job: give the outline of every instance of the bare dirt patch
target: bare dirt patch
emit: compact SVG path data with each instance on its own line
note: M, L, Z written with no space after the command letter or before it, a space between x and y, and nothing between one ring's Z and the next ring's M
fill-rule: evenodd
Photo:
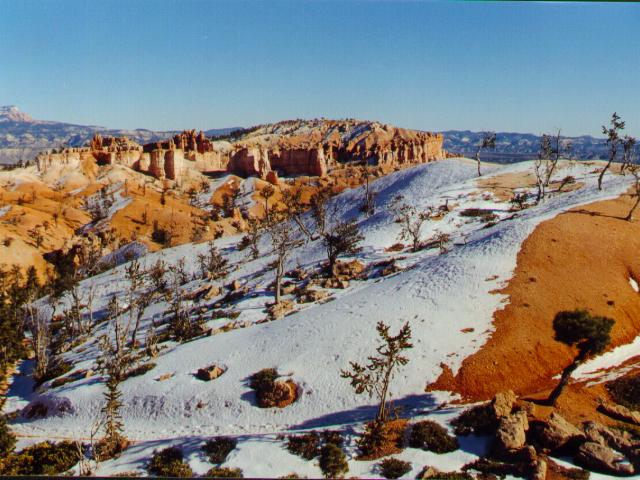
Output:
M553 339L552 321L557 311L581 308L587 308L595 314L608 316L616 320L612 333L612 344L610 348L631 342L640 332L640 295L630 286L629 277L640 278L640 221L629 222L619 219L625 216L632 202L627 194L614 200L597 202L562 214L539 225L524 243L518 255L515 274L501 293L509 296L509 303L494 315L495 332L484 346L475 354L467 358L455 376L445 369L437 381L428 390L451 390L459 393L467 400L489 399L497 392L511 389L522 395L543 391L555 385L553 377L572 361L576 352Z

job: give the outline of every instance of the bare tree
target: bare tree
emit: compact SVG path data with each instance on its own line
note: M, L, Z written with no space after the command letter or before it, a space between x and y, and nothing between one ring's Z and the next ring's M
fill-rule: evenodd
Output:
M271 184L267 184L260 190L259 195L264 201L264 211L265 219L268 223L270 220L270 212L269 199L274 196L275 192L275 188Z
M109 301L107 307L107 315L110 329L113 333L108 332L100 338L99 344L102 353L98 361L98 365L100 370L106 373L112 378L119 382L123 380L130 367L134 364L135 358L131 349L127 347L126 343L131 327L131 318L126 324L122 318L123 312L121 308L116 295L113 295Z
M377 355L368 357L369 363L365 365L350 361L351 370L341 370L341 377L350 379L356 394L366 393L371 397L376 396L379 401L378 411L376 417L376 422L385 422L388 418L387 397L390 384L398 367L406 365L409 359L403 355L403 351L412 348L411 339L411 329L408 322L404 324L397 335L393 336L389 333L390 327L381 321L375 326L382 343L376 348Z
M616 160L618 152L618 148L621 141L620 137L620 133L625 127L625 123L618 114L614 112L610 121L610 127L602 126L602 131L607 137L606 143L609 147L608 162L602 170L598 178L598 186L599 190L602 190L602 183L605 173L609 168L612 163Z
M632 137L626 134L623 139L623 162L621 168L621 173L624 174L626 169L630 167L634 163L635 159L635 150L636 138Z
M376 193L372 191L370 187L369 174L369 169L368 160L364 159L361 166L362 170L362 174L365 180L364 197L363 202L361 206L361 211L366 215L364 216L369 217L375 213L375 201Z
M536 179L537 190L536 203L538 203L546 196L547 179L551 176L547 174L549 171L548 164L549 160L553 154L553 150L551 144L551 137L544 133L541 138L540 149L536 160L534 163L534 172Z
M633 175L634 179L634 183L632 197L635 197L635 201L633 205L625 218L628 221L632 221L634 213L640 203L640 165L633 164L628 166L629 172Z
M265 224L265 228L271 241L272 250L276 257L276 259L273 264L275 269L275 304L278 305L281 301L281 286L284 275L287 260L293 250L303 244L302 240L296 237L289 218L287 209L272 212L271 221Z
M446 253L448 250L448 245L451 239L450 235L443 232L439 232L434 236L433 240L439 249L439 253L442 254Z
M405 203L403 195L398 195L391 204L391 208L395 215L395 221L401 225L401 229L399 235L399 240L410 240L412 243L412 251L418 251L421 243L421 230L424 223L430 219L433 213L432 209L428 209L424 211L419 211L415 206Z
M50 326L51 312L49 308L39 305L29 304L25 308L25 316L24 318L25 326L30 335L29 339L33 350L35 359L34 378L37 381L44 378L49 365L51 337Z
M316 238L311 230L304 222L302 217L304 213L309 208L302 201L302 188L290 188L285 190L281 189L281 193L283 204L287 211L287 216L293 221L294 221L302 233L306 236L308 240L313 240Z
M200 268L202 278L208 278L213 280L224 277L227 273L226 269L228 262L220 253L213 240L207 243L208 249L204 254L198 254L197 258Z
M477 146L475 157L477 165L478 176L481 176L481 163L480 156L481 150L491 149L492 150L496 148L496 134L493 132L484 132L482 139Z
M249 217L246 221L246 232L239 244L238 248L241 249L248 247L251 256L254 260L258 258L260 253L259 248L259 242L264 230L264 226L262 221L254 217Z

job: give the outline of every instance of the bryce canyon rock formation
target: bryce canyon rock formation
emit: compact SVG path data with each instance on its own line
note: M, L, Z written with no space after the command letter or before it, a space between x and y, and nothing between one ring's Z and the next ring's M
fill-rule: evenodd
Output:
M36 159L39 170L45 170L54 165L76 165L86 159L94 159L100 165L121 164L159 179L179 181L185 169L191 168L201 172L227 172L245 176L258 176L265 179L270 172L282 175L307 175L323 177L334 167L341 163L360 162L393 167L427 162L445 158L442 135L398 128L376 122L315 120L307 121L287 121L248 129L233 142L207 139L202 131L187 130L168 140L140 145L124 137L103 137L96 133L88 147L67 149L40 154Z

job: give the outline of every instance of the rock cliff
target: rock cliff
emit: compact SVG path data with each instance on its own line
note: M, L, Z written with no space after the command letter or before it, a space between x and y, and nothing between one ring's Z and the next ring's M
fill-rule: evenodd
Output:
M100 165L120 164L148 174L156 178L179 181L185 170L190 168L202 172L227 172L245 176L258 176L264 179L271 171L282 176L307 175L322 177L341 164L356 162L391 167L430 162L444 158L443 135L399 128L379 123L353 120L296 120L254 127L231 138L211 140L202 132L187 130L166 140L140 145L126 137L106 137L96 134L88 147L68 148L58 152L41 153L36 159L39 170L45 170L55 165L78 165L83 159L92 158Z

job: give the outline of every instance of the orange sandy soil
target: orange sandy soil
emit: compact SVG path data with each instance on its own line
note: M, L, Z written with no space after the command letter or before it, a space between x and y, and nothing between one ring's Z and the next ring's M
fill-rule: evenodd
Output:
M506 287L498 292L509 296L508 304L494 314L495 330L485 345L475 354L465 359L455 377L446 367L437 382L428 386L428 390L447 390L460 393L465 400L482 400L491 398L497 392L510 389L523 396L550 390L556 384L552 378L572 361L577 351L553 340L552 320L558 311L585 308L598 315L604 315L615 319L610 348L631 342L640 332L640 295L629 285L629 276L640 281L640 219L630 222L619 219L626 215L632 203L628 194L616 199L598 202L572 210L540 224L524 243L518 255L516 272ZM560 400L565 409L570 407L572 397L570 393ZM593 387L584 391L602 395L599 387Z
M496 198L501 201L508 201L512 199L516 189L527 188L536 188L536 178L533 172L511 172L488 177L482 177L477 180L477 185L481 188L485 189L493 193ZM562 192L569 192L580 188L585 185L581 182L576 181L575 183L567 184L562 187ZM557 191L561 184L558 180L550 183L549 192Z
M4 216L0 217L0 264L9 265L17 265L24 268L34 265L40 274L44 275L47 264L42 255L44 252L61 248L73 237L75 229L89 221L89 215L81 209L82 199L71 195L63 190L56 191L41 183L20 184L15 190L0 189L0 206L11 208ZM32 229L38 229L44 237L42 245L37 248Z

